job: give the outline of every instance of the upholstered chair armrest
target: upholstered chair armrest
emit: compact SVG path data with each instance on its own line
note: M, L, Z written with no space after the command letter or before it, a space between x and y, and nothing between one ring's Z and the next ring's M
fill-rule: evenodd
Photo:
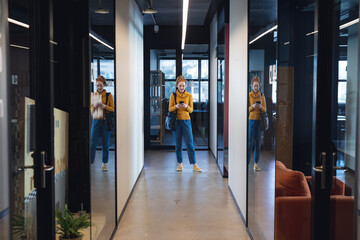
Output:
M297 240L310 239L311 213L311 197L301 196L293 196L289 197L275 197L275 240Z
M335 237L333 239L337 240L348 239L355 239L353 234L354 230L354 197L350 196L335 195L330 197L330 214L331 218L330 227L331 231L330 235Z

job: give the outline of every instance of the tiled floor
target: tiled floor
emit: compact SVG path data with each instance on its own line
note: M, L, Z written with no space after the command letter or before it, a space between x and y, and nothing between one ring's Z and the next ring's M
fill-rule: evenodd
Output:
M193 172L189 163L186 153L184 151L184 172L176 172L176 157L174 151L150 151L145 153L145 168L133 193L116 233L114 239L127 240L147 239L160 240L184 240L188 239L203 240L218 240L249 239L248 235L228 189L227 179L221 178L215 161L208 151L196 151L198 165L204 169L202 173Z

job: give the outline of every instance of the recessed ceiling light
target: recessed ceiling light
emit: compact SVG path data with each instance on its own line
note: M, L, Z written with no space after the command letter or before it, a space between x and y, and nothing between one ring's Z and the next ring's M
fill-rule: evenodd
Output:
M103 9L101 6L101 2L103 1L99 0L99 8L95 10L94 9L94 13L101 14L108 14L109 12L109 10L107 9Z
M153 8L153 2L154 1L150 0L150 4L149 8L143 10L142 13L145 14L156 14L157 12L157 10Z
M109 10L108 9L98 8L100 9L96 9L94 12L94 13L103 14L108 14L109 12Z

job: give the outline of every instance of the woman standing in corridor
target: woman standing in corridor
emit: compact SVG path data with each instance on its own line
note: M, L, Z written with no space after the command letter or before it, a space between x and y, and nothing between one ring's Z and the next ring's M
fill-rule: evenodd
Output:
M105 116L105 110L110 112L114 112L114 102L111 93L107 94L104 88L107 84L106 83L106 79L100 75L96 80L97 91L92 94L91 101L91 111L93 118L91 132L91 163L93 164L95 159L96 149L100 138L102 142L102 171L107 171L108 170L106 165L108 161L109 156L108 133L108 129L106 125Z
M266 112L266 104L264 94L261 94L260 89L259 91L260 85L260 80L258 76L254 76L252 79L252 90L249 94L249 126L248 133L249 131L248 144L248 163L249 165L253 147L254 145L254 170L259 171L261 170L258 164L259 160L260 149L261 143L261 135L262 133L260 127L260 111Z
M173 133L175 139L175 143L176 153L178 164L177 171L183 171L182 146L182 139L184 136L185 143L186 143L189 161L193 166L194 171L202 172L201 168L198 167L196 163L195 150L193 140L192 130L190 116L189 114L193 112L193 101L192 94L186 92L187 80L181 75L177 77L175 85L177 89L175 93L171 94L170 98L169 109L170 112L177 112L176 129ZM175 101L174 94L176 94L176 103Z

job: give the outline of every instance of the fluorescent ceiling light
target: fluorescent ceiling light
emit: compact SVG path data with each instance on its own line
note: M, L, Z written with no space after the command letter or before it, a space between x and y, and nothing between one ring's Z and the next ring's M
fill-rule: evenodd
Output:
M8 22L12 23L25 28L29 28L29 25L13 19L9 18L8 17Z
M353 25L359 22L359 18L358 18L354 20L346 23L342 25L339 26L340 31L341 30L348 27ZM317 29L316 31L309 33L306 34L306 36L309 36L318 32Z
M339 27L340 30L350 26L359 22L359 18L358 18L354 20L344 24Z
M100 43L109 48L112 50L114 50L114 48L109 45L92 34L90 32L89 35L91 37Z
M271 32L272 32L272 31L277 29L278 25L276 25L273 27L261 34L257 37L248 43L250 44L254 43L256 41L267 34Z
M187 25L188 12L189 4L189 0L183 0L183 17L182 34L182 38L181 49L183 50L185 46L186 33Z
M31 48L19 45L10 44L11 48L12 47L23 49L29 50Z
M317 30L306 34L306 36L309 36L317 33L318 31Z
M152 8L147 8L149 9L145 9L141 12L144 14L156 14L157 12L158 11Z

